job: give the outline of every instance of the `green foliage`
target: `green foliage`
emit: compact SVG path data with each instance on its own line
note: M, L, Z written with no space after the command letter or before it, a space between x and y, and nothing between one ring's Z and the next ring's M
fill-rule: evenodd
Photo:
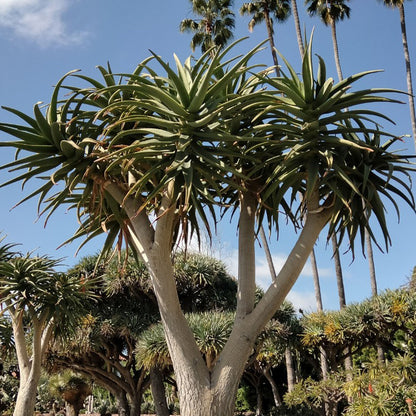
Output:
M411 169L407 157L389 151L398 138L382 130L374 119L389 119L382 114L366 108L373 102L397 102L379 95L394 92L386 89L352 90L354 83L371 72L354 75L337 84L326 76L325 64L320 57L317 77L313 72L311 44L305 54L301 76L287 63L288 74L278 78L269 77L249 62L261 45L241 57L228 60L227 55L232 46L211 56L206 53L192 64L190 58L183 64L175 57L176 71L156 55L142 62L133 73L117 77L109 68L99 67L104 81L73 73L67 74L57 83L45 116L35 104L34 118L9 108L24 124L0 124L0 129L17 139L0 144L29 152L18 152L16 160L2 167L19 173L2 186L42 176L43 183L23 200L38 196L41 212L50 215L64 203L77 211L81 226L72 238L85 237L87 241L106 231L105 251L130 239L129 222L124 208L109 191L109 187L117 186L122 201L133 197L137 211L156 215L168 185L173 186L173 200L176 205L176 239L180 233L186 242L193 231L198 235L201 220L210 233L209 215L216 221L216 204L237 209L239 190L248 189L258 198L260 223L266 214L270 224L278 225L278 212L284 212L298 224L310 199L317 191L322 207L332 209L329 233L337 232L340 240L347 233L352 249L358 230L363 242L365 229L374 237L369 221L371 211L380 226L387 246L390 241L386 223L384 196L398 209L397 196L414 208L413 197L405 177ZM85 88L64 85L69 79L87 83ZM150 66L151 60L161 68L157 71ZM303 202L295 204L300 193ZM66 98L59 100L63 90Z
M0 356L0 411L2 415L5 411L10 410L11 404L15 401L17 394L19 386L19 372L16 359L10 355L7 357Z
M240 386L237 392L236 403L236 411L239 412L244 412L251 411L255 402L255 396L248 385L242 384L244 385Z
M332 0L329 2L325 0L306 0L307 8L308 13L313 16L318 15L324 23L326 25L330 25L332 21L336 22L345 18L349 18L350 14L350 7L345 3L350 0Z
M398 355L385 365L381 366L376 362L369 362L365 364L363 370L354 376L352 381L345 383L344 388L346 392L352 399L350 406L346 410L345 415L352 416L364 415L367 416L389 416L398 415L403 416L409 414L409 406L413 408L413 403L416 398L416 389L414 383L416 375L416 371L414 357L409 355Z
M34 257L29 253L25 255L16 254L4 261L0 261L0 291L4 305L4 310L13 314L17 311L26 312L32 320L36 320L43 325L53 319L55 331L63 336L75 328L77 321L83 313L86 300L94 297L91 288L94 284L93 280L82 279L63 273L59 273L54 270L60 264L60 260L55 260L46 256Z
M194 15L200 19L185 19L181 21L179 28L180 32L193 32L194 34L190 45L193 52L197 46L201 46L202 54L214 48L222 49L233 36L232 31L235 25L234 13L231 8L234 0L189 0L192 4L192 10Z
M269 0L267 1L251 1L247 3L243 3L240 9L240 14L244 16L244 15L248 15L253 16L248 25L250 31L252 31L256 25L261 23L269 17L271 21L271 29L273 34L273 18L279 22L284 22L290 15L291 7L290 0Z

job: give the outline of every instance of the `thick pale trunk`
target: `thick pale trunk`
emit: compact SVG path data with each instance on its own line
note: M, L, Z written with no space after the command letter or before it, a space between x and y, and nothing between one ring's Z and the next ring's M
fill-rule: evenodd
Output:
M238 257L238 277L237 300L237 306L236 315L238 319L243 318L252 311L254 306L256 285L255 280L255 235L254 231L255 225L255 212L257 203L254 196L249 192L245 192L240 197L240 217L239 224L238 247L239 252Z
M12 416L33 416L36 401L37 389L41 373L41 366L42 356L51 334L51 326L49 325L43 329L44 322L33 319L32 350L32 355L30 359L28 357L27 348L23 330L21 314L13 315L13 330L15 339L15 343L20 373L20 379L19 388L14 411Z
M231 335L213 368L209 371L198 348L192 333L181 310L177 294L171 259L172 238L175 218L174 210L170 206L170 193L173 188L173 182L167 190L158 213L158 219L153 227L144 211L137 213L137 203L129 198L125 200L122 190L110 182L106 188L124 207L131 221L130 232L131 240L149 270L154 290L157 300L178 387L181 416L230 416L234 413L236 392L248 358L258 335L280 306L299 275L321 230L329 219L330 210L319 206L318 198L314 195L308 203L308 209L313 213L307 216L304 227L298 240L279 274L256 307L252 309L253 296L250 288L254 285L255 275L250 270L255 266L247 264L248 269L240 282L248 288L248 293L242 294L238 311ZM254 223L251 231L248 225L252 223L253 207L250 197L243 195L241 215L247 217L247 223L240 222L240 233L247 233L249 244L254 246ZM238 255L246 257L246 252L242 249ZM246 247L249 252L254 248Z
M33 416L36 400L37 388L40 376L40 368L39 373L31 375L25 382L21 382L19 388L14 411L12 416Z

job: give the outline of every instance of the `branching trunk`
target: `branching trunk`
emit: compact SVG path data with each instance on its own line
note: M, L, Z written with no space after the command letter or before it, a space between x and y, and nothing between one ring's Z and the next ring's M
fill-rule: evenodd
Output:
M330 209L319 206L318 196L314 195L308 203L309 213L299 238L282 269L261 300L253 310L254 298L250 287L255 287L254 256L248 253L254 252L254 206L248 194L241 199L241 217L239 229L243 241L250 245L239 251L239 256L246 257L249 261L239 260L239 264L244 265L240 284L247 288L248 293L242 293L238 300L237 315L231 335L213 368L210 372L201 355L191 331L181 310L175 284L171 259L171 249L173 232L175 227L175 213L171 206L171 193L173 189L173 182L171 182L162 201L154 229L144 211L137 213L137 202L128 198L124 199L124 192L113 183L107 184L106 188L124 207L130 219L130 234L131 240L149 270L158 304L178 387L181 416L231 416L234 412L237 389L248 358L258 335L280 306L301 272L319 234L329 219Z
M39 321L36 317L32 317L32 325L33 329L31 351L31 359L29 356L23 328L23 322L22 313L19 312L12 314L12 323L18 362L20 373L20 379L18 392L13 416L33 416L36 400L37 389L41 373L41 365L43 355L52 333L52 324L46 325L44 320Z

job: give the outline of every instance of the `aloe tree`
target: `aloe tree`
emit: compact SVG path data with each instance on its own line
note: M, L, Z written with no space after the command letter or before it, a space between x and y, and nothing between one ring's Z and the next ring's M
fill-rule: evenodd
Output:
M380 0L387 6L393 8L397 8L399 12L400 16L400 21L402 37L402 41L405 60L406 75L410 113L411 123L414 142L416 148L416 120L413 87L411 68L411 63L409 50L408 45L406 25L405 12L405 6L406 0Z
M204 52L212 48L223 48L233 36L233 30L235 25L234 14L231 8L234 0L189 0L192 4L192 11L199 19L192 19L188 18L181 21L179 28L180 32L190 32L194 33L190 45L192 50L195 51L196 47L201 46L201 51Z
M15 347L20 374L20 384L13 416L28 416L33 414L42 362L49 342L54 334L59 334L63 336L74 328L84 306L84 302L91 294L88 282L72 278L65 274L55 272L54 268L60 264L60 260L55 260L45 256L39 257L8 252L4 245L0 250L3 254L0 260L0 292L2 296L2 301L5 306L3 314L6 310L11 319Z
M41 185L26 198L38 196L42 212L49 215L66 203L78 213L81 226L71 239L85 236L87 241L99 234L108 232L103 251L110 250L115 242L129 244L140 256L149 271L177 381L182 416L232 415L240 378L257 336L278 309L299 275L319 235L327 224L330 235L335 231L341 240L346 236L353 250L356 236L367 229L374 239L373 228L378 223L387 247L390 243L382 195L397 207L396 198L402 199L414 210L414 200L405 176L411 168L406 157L388 149L398 138L378 128L370 119L385 116L358 105L396 100L379 96L389 90L375 89L353 91L353 83L369 73L354 75L337 84L326 78L324 61L320 58L318 76L314 76L310 44L304 58L301 76L288 65L288 75L273 79L249 62L260 46L236 59L226 58L231 46L213 55L208 52L192 64L189 58L184 65L176 59L176 70L153 54L155 69L147 59L130 75L124 75L121 83L108 69L100 68L105 82L71 73L57 83L45 115L36 104L33 117L10 108L23 124L0 124L0 130L17 138L0 144L27 151L17 153L17 159L2 167L18 173L3 185L41 176ZM171 251L179 239L186 243L192 234L198 236L202 226L211 233L211 224L219 219L217 205L238 216L238 280L236 313L231 333L216 361L206 365L180 305L175 283ZM266 219L270 229L275 229L283 212L302 230L285 264L260 301L256 304L255 265L255 244L258 225ZM363 200L367 210L374 212L375 223L370 224L363 212ZM75 80L86 81L86 87L73 87ZM66 96L59 100L61 89Z
M280 74L279 65L274 40L274 36L273 19L279 22L285 21L290 16L290 4L289 0L263 0L259 1L251 1L243 4L240 9L240 15L250 15L252 18L248 25L250 33L256 25L265 21L270 46L276 73L278 77Z

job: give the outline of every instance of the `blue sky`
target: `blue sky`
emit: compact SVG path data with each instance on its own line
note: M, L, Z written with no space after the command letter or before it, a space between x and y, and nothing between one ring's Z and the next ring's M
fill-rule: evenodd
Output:
M31 114L34 103L41 101L48 104L54 83L64 74L73 69L81 69L83 74L98 77L97 65L105 65L109 60L114 72L129 72L153 50L167 60L171 60L175 52L183 61L191 52L189 45L191 35L178 33L180 19L193 16L190 2L186 0L146 2L135 0L0 0L0 105L13 107ZM381 69L385 71L362 80L360 87L385 87L407 90L398 11L389 9L375 0L351 0L351 19L338 25L338 39L344 76L370 69ZM62 210L50 220L45 228L43 218L37 221L37 205L35 200L9 211L24 195L18 185L0 189L0 231L7 236L7 241L21 243L21 250L65 258L65 264L72 265L84 255L95 253L99 249L100 241L88 244L75 259L76 243L56 250L59 245L74 232L77 226L73 213ZM414 240L416 217L409 209L403 206L400 224L391 205L387 205L389 222L393 244L388 253L375 252L377 277L380 289L396 288L405 283L416 263L416 247ZM370 295L367 260L357 250L355 262L349 253L342 256L347 302L358 301ZM330 251L323 235L318 242L317 255L321 278L324 307L330 309L338 308L334 269ZM310 18L303 12L303 0L299 0L300 18L308 36L314 27L314 52L324 57L328 66L328 74L335 78L330 29L323 26L318 18ZM294 28L293 18L275 27L275 40L278 48L295 68L299 68L299 55ZM228 224L220 227L211 252L219 256L229 265L230 271L235 272L236 228ZM313 282L309 265L307 265L289 297L296 305L307 311L314 309ZM266 29L259 25L251 35L247 29L248 18L240 18L237 12L236 39L245 36L250 37L238 46L236 53L243 53L266 38ZM380 109L396 121L396 125L389 128L398 135L411 134L408 106L404 105L386 105ZM289 251L296 237L292 229L283 227L278 242L273 238L272 249L277 269ZM406 2L408 39L413 67L416 72L416 27L410 23L416 21L416 2ZM259 251L257 270L259 284L267 285L268 273L263 254ZM14 158L12 150L0 148L0 165ZM272 64L270 51L266 50L256 57L268 66ZM402 146L403 150L414 153L413 138L406 138ZM6 111L0 110L0 121L7 122L14 120ZM0 171L0 183L11 177L4 171ZM242 3L236 0L235 7L236 12ZM0 140L6 140L5 134L0 134ZM25 193L32 188L28 183Z

